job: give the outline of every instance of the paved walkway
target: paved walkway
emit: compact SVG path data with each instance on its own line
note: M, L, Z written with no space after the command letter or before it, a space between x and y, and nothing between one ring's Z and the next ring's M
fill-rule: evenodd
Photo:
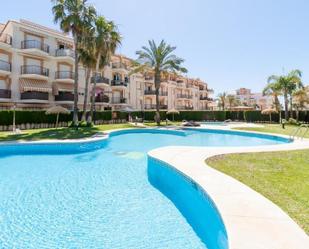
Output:
M250 188L231 177L220 172L206 165L204 160L210 157L221 154L245 152L279 151L309 148L309 140L300 140L289 144L249 147L224 147L220 148L216 147L166 147L157 149L149 152L150 156L163 161L176 168L195 181L208 193L216 204L222 216L228 233L230 249L309 249L309 238L306 234L288 215L272 202Z

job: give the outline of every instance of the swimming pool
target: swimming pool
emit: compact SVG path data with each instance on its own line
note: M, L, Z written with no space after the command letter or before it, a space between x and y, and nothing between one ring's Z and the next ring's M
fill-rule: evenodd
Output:
M198 187L182 177L174 170L163 167L160 163L150 162L147 169L147 152L152 149L169 145L210 146L242 146L282 144L289 141L283 138L229 131L197 130L188 129L177 131L155 130L130 130L113 132L108 139L89 143L10 145L0 145L0 248L132 248L218 248L223 249L227 248L224 226L211 201ZM154 180L153 169L167 178L165 182ZM206 209L215 222L211 222L200 212ZM209 241L215 229L218 233L218 241ZM166 182L174 183L179 189L166 188ZM200 207L194 216L191 211L193 203ZM184 196L193 201L191 206L184 205Z

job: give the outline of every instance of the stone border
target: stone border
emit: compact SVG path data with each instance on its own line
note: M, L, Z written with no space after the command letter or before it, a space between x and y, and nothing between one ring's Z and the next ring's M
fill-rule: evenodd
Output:
M292 150L309 149L309 139L303 139L287 144L246 147L189 147L183 146L179 147L173 146L156 149L149 152L148 155L154 158L162 161L175 168L197 183L205 190L215 203L224 221L228 235L229 245L230 249L304 249L309 248L309 238L303 230L280 208L272 202L257 192L233 178L210 167L205 163L205 159L218 155L236 153L286 151ZM251 133L265 134L288 138L288 136L258 132L247 132ZM221 129L216 126L216 130Z

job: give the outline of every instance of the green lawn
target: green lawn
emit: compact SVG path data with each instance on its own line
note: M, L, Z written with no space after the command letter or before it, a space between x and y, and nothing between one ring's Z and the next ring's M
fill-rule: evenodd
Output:
M132 128L133 126L127 123L122 124L111 124L101 125L93 127L87 127L79 128L78 130L71 128L48 129L44 129L26 130L21 132L21 134L12 134L12 132L0 132L0 141L4 141L21 140L30 141L48 139L76 139L88 137L92 136L99 132L115 129L126 128Z
M218 156L208 159L207 164L214 168L231 176L260 193L278 205L286 212L309 234L309 150L304 150L300 151L280 152L236 154Z
M19 134L14 134L11 132L0 132L0 141L11 141L18 140L31 141L49 139L78 139L92 136L99 132L116 129L127 128L136 128L127 122L123 124L112 124L100 125L92 127L91 128L87 127L79 128L78 130L71 128L47 129L24 130ZM148 127L155 127L157 123L151 122L144 124ZM169 122L169 125L175 125L179 124L179 122ZM160 124L164 127L165 121Z
M298 126L290 125L286 125L284 130L283 128L282 130L282 126L278 124L264 124L265 127L259 128L234 128L238 130L254 131L270 133L274 133L278 134L289 135L296 129L298 128ZM309 133L308 131L305 137L308 138L309 138ZM302 132L304 132L306 128L301 128L302 130Z
M181 124L183 122L177 121L170 121L169 120L168 125L175 126L177 126ZM146 125L144 126L155 127L157 126L157 123L155 122L145 122L144 124ZM162 121L161 122L161 126L164 126L162 127L166 126L166 122L164 120Z

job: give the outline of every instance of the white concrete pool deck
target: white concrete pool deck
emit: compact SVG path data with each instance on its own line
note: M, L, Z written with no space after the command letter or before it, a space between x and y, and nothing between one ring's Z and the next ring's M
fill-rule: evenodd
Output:
M303 140L297 140L292 143L288 144L248 147L166 147L153 150L149 152L150 156L165 162L185 174L199 184L209 195L212 198L221 214L227 230L230 249L309 249L309 238L306 234L285 212L272 202L261 195L252 189L233 178L218 171L206 165L205 160L210 157L222 154L251 152L284 151L309 148L309 140L305 139ZM216 126L215 129L227 129L227 127L222 127Z

